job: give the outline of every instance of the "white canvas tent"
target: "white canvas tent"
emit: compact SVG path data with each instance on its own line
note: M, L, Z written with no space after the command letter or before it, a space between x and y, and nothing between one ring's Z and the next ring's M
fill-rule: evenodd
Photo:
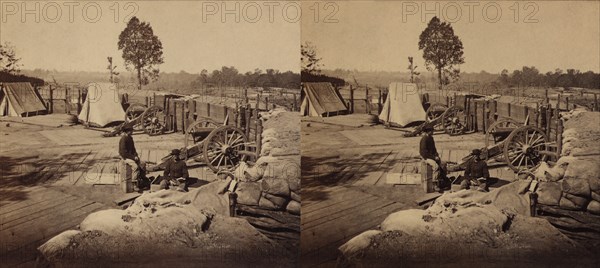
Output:
M115 122L124 121L125 113L121 104L121 96L116 89L116 85L108 83L90 83L87 87L87 96L77 120L81 122L100 127L104 127L109 124Z
M388 95L381 112L379 116L380 121L402 127L414 122L426 120L426 112L423 107L419 95L417 85L412 83L404 83L392 82L389 86Z

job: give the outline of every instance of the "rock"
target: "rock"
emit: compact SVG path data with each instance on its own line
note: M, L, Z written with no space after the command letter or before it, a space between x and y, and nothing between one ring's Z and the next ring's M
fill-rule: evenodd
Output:
M587 179L586 178L574 177L566 177L566 178L562 180L562 185L561 183L562 191L573 195L575 195L585 197L591 197L590 186Z
M573 210L584 210L587 206L590 201L591 200L583 197L582 197L563 192L563 196L560 201L559 205L561 208Z
M283 197L270 194L266 193L263 193L262 197L264 197L260 199L265 199L265 198L272 202L276 207L277 209L281 209L285 208L286 205L289 200L289 199Z
M290 187L288 181L280 178L270 177L264 177L260 184L261 186L261 190L266 193L268 193L274 195L285 196L289 196L290 194Z
M558 206L562 195L561 187L559 183L555 182L539 182L537 191L538 195L538 203L546 205Z
M291 213L296 215L300 215L301 211L301 203L300 203L296 201L292 200L293 201L290 201L286 207L286 210Z
M600 202L595 200L593 200L588 204L587 209L587 211L593 214L600 215Z
M597 192L592 192L591 195L592 199L596 201L599 201L600 203L600 194L596 193Z
M297 192L291 191L290 198L291 196L292 200L299 202L301 202L301 195L296 193Z
M261 188L259 184L254 182L239 182L236 190L237 196L237 203L245 205L258 206L261 198Z

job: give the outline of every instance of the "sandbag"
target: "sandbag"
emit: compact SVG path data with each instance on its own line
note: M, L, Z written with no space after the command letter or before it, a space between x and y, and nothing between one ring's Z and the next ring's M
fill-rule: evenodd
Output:
M590 190L593 192L597 192L595 193L600 194L600 178L588 178L588 182L590 187Z
M592 199L600 202L600 194L596 193L597 192L592 192L591 195Z
M290 194L290 189L289 184L286 180L273 177L263 177L263 179L261 183L261 190L266 193L268 193L274 195L285 196L289 196Z
M292 199L293 200L299 202L301 202L301 195L297 194L296 192L292 191L290 195Z
M351 239L347 242L338 248L341 253L347 258L350 258L369 246L373 237L383 232L376 230L368 230Z
M564 179L563 179L561 184L562 190L563 192L568 193L574 195L585 197L591 197L590 188L590 186L587 179L583 178L580 178L568 177Z
M559 183L555 182L539 182L537 191L538 197L537 202L540 204L547 205L558 206L562 195L561 187Z
M396 212L389 215L381 224L381 230L384 231L402 231L410 235L415 235L424 234L428 233L428 226L431 224L423 220L423 216L427 214L427 211L418 209L409 209Z
M597 200L593 200L588 204L587 209L587 211L593 214L600 215L600 202L596 201Z
M570 162L565 172L564 178L574 178L587 180L592 179L600 179L600 165L598 165L598 161L593 158L576 158L576 160Z
M290 190L295 192L299 192L301 188L301 181L300 177L295 177L297 178L288 178L289 188Z
M281 208L273 203L273 202L266 198L260 198L258 207L269 210L278 210Z
M283 197L270 194L266 193L263 192L263 194L261 199L265 199L265 198L272 202L277 208L277 209L281 209L285 208L286 204L290 200Z
M286 207L286 210L292 214L296 215L300 215L301 209L301 203L300 203L296 201L292 200L293 201L290 201Z
M258 206L261 198L261 191L259 183L249 182L239 182L236 190L237 196L237 203L245 205Z
M563 196L560 201L559 206L562 208L572 210L584 210L587 206L590 201L589 199L582 197L563 192Z

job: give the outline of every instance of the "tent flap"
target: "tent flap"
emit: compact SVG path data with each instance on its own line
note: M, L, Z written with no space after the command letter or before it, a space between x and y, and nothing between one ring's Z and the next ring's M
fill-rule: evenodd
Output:
M34 88L27 82L17 82L13 83L2 83L2 115L19 116L23 116L32 113L45 113L47 110L41 98Z
M88 85L87 96L80 113L78 116L78 121L101 127L104 127L110 123L124 121L125 113L121 104L120 96L114 84L106 83L92 83Z
M320 82L316 83L305 83L303 89L304 97L302 101L302 112L304 115L315 116L326 116L329 114L337 114L346 113L347 109L343 99L337 90L329 82Z
M400 126L405 126L411 123L419 121L424 121L426 118L426 112L423 107L421 102L416 84L410 83L402 83L394 82L389 85L388 95L379 116L379 119L384 122L396 124Z

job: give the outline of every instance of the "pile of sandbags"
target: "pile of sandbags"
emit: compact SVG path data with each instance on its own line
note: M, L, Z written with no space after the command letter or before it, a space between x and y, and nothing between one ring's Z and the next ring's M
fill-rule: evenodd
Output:
M293 214L300 215L300 118L298 113L290 112L280 109L276 109L261 114L264 128L262 134L261 154L254 165L243 163L235 170L234 175L239 181L236 191L238 204L257 206L265 209L276 210L286 210Z
M122 262L145 263L141 266L156 266L156 260L160 263L167 260L175 266L180 266L190 259L201 261L209 266L218 266L224 262L222 256L245 255L249 256L259 248L269 252L277 252L278 245L260 233L245 220L228 216L228 196L219 192L227 185L227 181L215 181L186 193L169 190L162 190L155 192L146 192L139 197L126 210L116 209L101 210L88 215L79 225L78 229L66 231L53 238L38 248L45 260L55 264L69 264L74 267L101 260L100 266L123 266ZM281 258L279 254L265 255L265 260ZM240 257L233 262L246 262L251 260ZM229 263L234 266L240 263Z
M542 163L533 174L540 183L537 191L539 204L558 206L564 209L587 211L591 213L600 215L600 113L579 111L569 114L568 120L564 123L563 142L561 157L554 167L549 167L546 163Z

